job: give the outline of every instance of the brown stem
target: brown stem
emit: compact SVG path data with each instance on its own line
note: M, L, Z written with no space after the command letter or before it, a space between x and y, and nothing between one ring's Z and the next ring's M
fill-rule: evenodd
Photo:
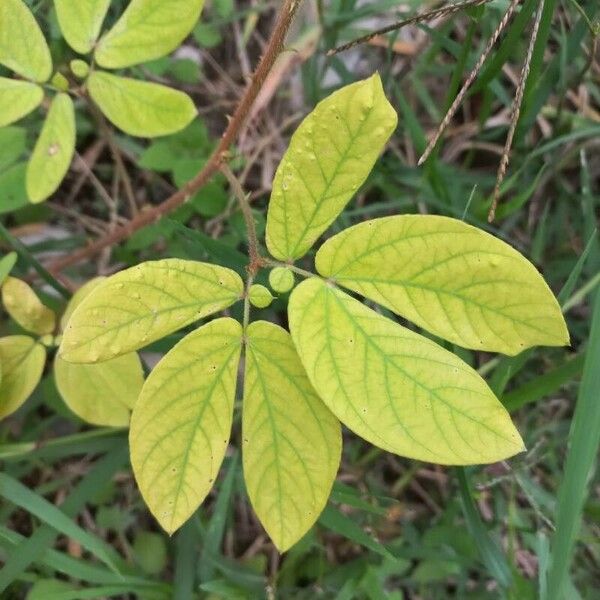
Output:
M283 50L285 38L302 0L284 0L266 49L252 78L218 145L205 165L193 179L160 204L141 212L127 223L93 242L84 248L51 262L47 267L50 272L55 273L66 267L76 264L96 254L104 248L121 242L143 227L157 221L181 205L204 186L221 167L226 158L227 151L237 138L245 123L250 110L263 84L275 61Z

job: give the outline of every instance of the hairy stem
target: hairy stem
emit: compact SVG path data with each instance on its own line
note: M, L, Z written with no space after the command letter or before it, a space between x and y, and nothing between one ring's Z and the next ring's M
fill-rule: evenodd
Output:
M285 38L302 0L284 0L278 14L276 22L266 49L251 80L218 145L204 166L192 180L160 204L141 212L127 223L119 227L93 242L86 247L49 263L48 270L55 273L66 267L76 264L96 254L106 247L116 244L128 238L134 233L145 226L158 221L164 216L177 208L209 182L212 177L219 171L226 158L228 149L236 140L247 119L250 110L261 88L275 61L283 50Z
M244 191L240 182L226 163L223 163L220 169L228 181L231 189L237 200L243 215L246 227L248 240L248 251L250 262L248 270L253 277L262 264L263 260L260 254L259 245L254 216L248 200L248 196Z

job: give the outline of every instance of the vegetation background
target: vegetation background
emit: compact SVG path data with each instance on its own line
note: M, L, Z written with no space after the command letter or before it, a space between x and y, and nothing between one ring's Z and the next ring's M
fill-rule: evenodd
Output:
M550 565L570 561L567 598L596 598L600 587L600 482L596 474L584 485L599 442L599 388L578 384L588 352L587 380L600 370L600 322L589 334L600 275L600 246L596 232L600 203L600 73L597 0L546 0L497 220L490 225L485 221L510 118L510 108L539 1L525 0L430 160L418 168L417 160L510 2L503 0L418 25L328 58L325 51L358 35L437 4L412 0L312 0L304 3L289 35L285 51L265 82L232 152L232 163L250 197L261 234L272 178L293 130L314 104L340 86L380 71L388 97L400 115L400 124L383 158L333 229L334 233L363 219L392 214L421 212L461 217L512 243L538 266L563 305L571 334L570 349L537 348L513 359L455 349L466 360L480 369L512 414L529 450L512 461L480 468L448 469L395 457L346 434L341 470L329 504L315 528L283 557L276 552L253 515L245 495L238 450L239 422L234 423L233 443L214 491L190 522L171 539L159 531L139 497L128 463L126 431L89 428L71 414L59 397L49 374L23 408L0 425L0 458L4 472L24 483L35 494L8 499L0 486L0 598L128 598L326 598L345 599L552 598L546 577ZM32 276L32 265L69 254L164 199L198 172L217 142L270 36L278 0L211 0L193 34L172 56L131 69L138 78L167 83L193 96L201 116L180 133L148 143L97 127L85 112L78 112L78 156L58 192L45 205L28 205L18 167L31 151L43 116L40 110L12 128L0 129L0 224L2 253L18 249L17 277ZM93 277L153 258L176 257L214 261L242 272L245 264L243 219L220 174L176 212L135 232L130 238L54 275L72 289ZM114 573L74 541L52 529L52 517L35 503L40 496L48 499L104 546L123 576ZM61 36L50 0L28 0L60 64L74 58ZM153 345L145 355L150 364L183 336L181 332ZM35 286L49 306L61 311L62 300L40 279ZM264 317L284 324L285 297L266 310ZM1 316L0 334L17 333L17 326ZM126 2L114 0L108 18L112 23Z

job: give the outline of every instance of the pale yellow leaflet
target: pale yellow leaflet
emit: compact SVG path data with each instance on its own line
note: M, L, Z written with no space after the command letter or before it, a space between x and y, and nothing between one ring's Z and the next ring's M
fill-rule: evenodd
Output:
M90 95L101 110L114 125L128 134L141 137L157 137L173 133L182 129L194 119L197 113L194 103L187 94L159 84L122 77L96 70L88 77L87 84Z
M54 0L57 15L61 31L69 45L77 52L81 54L86 54L90 52L95 44L111 0Z
M17 121L28 114L41 104L44 96L42 88L37 84L29 82L16 80L0 77L0 128Z
M28 331L40 335L48 334L53 332L55 327L55 313L41 302L36 294L30 286L24 281L8 276L2 286L2 301L6 310L13 319L22 327Z
M160 361L148 378L133 411L130 430L130 448L133 470L143 498L160 525L170 534L180 527L194 512L212 488L224 456L230 436L242 333L241 325L232 319L224 318L212 321L185 337Z
M26 336L8 336L0 339L0 363L2 367L2 378L0 384L0 418L4 418L17 410L29 397L37 385L41 377L46 359L46 352L43 346L30 337Z
M140 264L110 277L98 285L81 303L74 311L66 327L60 349L60 354L65 361L86 363L106 360L140 348L204 317L228 307L240 299L243 293L243 282L237 274L229 269L205 263L176 259L165 259Z
M280 551L285 551L295 543L312 527L326 504L339 466L341 450L341 434L339 422L318 397L306 375L288 332L270 322L258 321L248 327L243 409L243 460L246 485L252 505L261 522Z
M266 241L270 254L281 260L293 260L303 256L340 213L368 176L397 124L397 115L385 96L380 77L376 74L370 78L344 87L320 102L305 119L294 134L276 173L268 211Z
M48 46L38 24L26 4L21 0L0 0L0 63L24 77L33 81L44 82L50 78L52 71L52 63Z
M514 355L529 347L537 345L560 346L568 344L569 336L558 302L536 268L511 246L483 231L458 220L439 216L403 215L371 220L347 229L326 242L317 252L316 267L320 274L386 307L440 337L465 347Z
M121 17L109 32L101 38L95 53L95 59L100 66L107 68L120 68L146 62L163 56L176 49L191 31L198 20L204 4L204 0L132 0Z
M382 316L324 281L313 277L299 285L292 293L289 308L290 330L301 360L313 385L324 402L343 423L360 436L385 450L404 456L440 464L461 465L497 462L524 450L523 443L507 412L477 372L457 357L431 341Z

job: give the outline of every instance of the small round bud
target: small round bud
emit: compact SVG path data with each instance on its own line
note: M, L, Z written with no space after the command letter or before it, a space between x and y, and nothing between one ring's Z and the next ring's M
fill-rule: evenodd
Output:
M295 279L293 272L291 270L284 267L275 267L270 271L269 278L269 282L271 287L275 292L282 293L288 292L294 287Z
M250 287L249 293L249 297L250 303L254 306L258 308L266 308L272 303L273 297L270 292L265 286L259 284L255 284Z
M75 59L70 62L70 68L73 74L78 78L83 79L87 77L89 73L89 65L84 61L80 59Z
M51 80L51 84L59 90L64 92L68 91L69 87L69 83L65 76L60 73L61 72L56 72L53 76Z
M54 346L55 344L55 339L53 335L51 334L46 334L41 337L39 341L44 345L44 346L49 348Z

